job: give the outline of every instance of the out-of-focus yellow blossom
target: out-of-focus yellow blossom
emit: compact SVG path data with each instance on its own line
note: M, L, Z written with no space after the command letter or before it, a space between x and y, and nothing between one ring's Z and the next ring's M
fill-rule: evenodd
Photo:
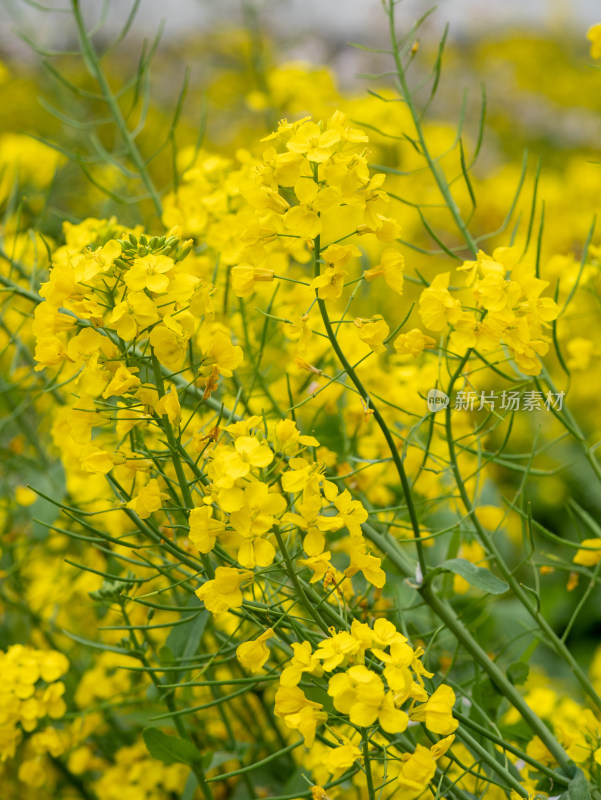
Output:
M363 272L363 276L368 282L375 280L379 275L383 277L388 287L399 294L403 294L404 282L403 272L405 265L405 260L402 254L393 248L388 248L383 251L379 265Z
M157 479L151 478L147 484L138 491L137 495L130 500L126 505L126 507L134 510L141 519L147 519L153 513L159 510L163 504L163 500L167 498L168 494L162 491Z
M433 349L436 345L436 340L426 335L418 328L414 328L406 333L402 333L397 336L394 342L394 349L400 355L410 355L416 358L426 349Z
M592 567L599 563L601 559L601 538L595 538L591 539L584 539L581 543L585 549L579 549L573 558L573 563L584 566Z
M265 631L255 640L241 643L236 650L236 657L243 667L253 673L259 672L269 658L269 649L266 644L267 640L275 635L271 627Z
M270 269L254 267L249 265L239 265L232 268L231 275L234 292L237 297L249 297L255 292L255 282L270 282L274 280L274 271Z
M587 33L587 39L591 42L590 51L591 58L597 59L601 58L601 22L590 27Z
M384 342L390 332L389 328L386 322L381 318L364 319L356 318L353 323L358 329L360 339L368 345L372 351L378 353L385 352L386 348Z

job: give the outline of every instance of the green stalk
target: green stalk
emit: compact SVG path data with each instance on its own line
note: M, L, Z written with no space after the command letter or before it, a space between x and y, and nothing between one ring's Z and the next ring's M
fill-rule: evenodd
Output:
M375 800L375 793L371 768L371 764L369 756L369 742L367 734L367 730L363 727L362 732L362 743L363 759L369 800Z
M307 597L297 575L293 564L278 526L274 526L273 529L280 551L284 559L286 566L286 571L296 590L300 601L310 615L325 634L328 635L328 626L314 607Z
M113 93L101 66L99 59L85 26L80 7L80 0L71 0L75 19L82 49L82 55L90 73L98 82L104 98L115 121L116 125L142 180L153 202L157 214L160 218L162 214L162 207L159 194L148 171L147 166L130 132L120 107Z
M399 82L403 99L411 115L423 156L445 202L472 255L477 256L478 247L467 226L451 193L448 182L442 170L430 154L424 134L420 118L414 103L412 94L407 83L404 69L399 51L396 34L395 15L395 7L397 0L389 0L387 9L388 13L392 50Z
M172 462L175 469L183 499L188 512L194 508L194 503L179 454L179 448L175 438L171 423L166 415L162 416L162 426L166 434ZM162 373L160 365L153 351L152 359L155 377L158 393L161 398L165 395L165 391ZM214 578L214 570L209 557L207 554L201 554L201 559L207 574L211 579Z
M337 339L330 320L325 301L321 298L317 298L318 305L329 340L341 364L359 393L366 407L373 410L374 417L386 441L398 474L408 510L422 576L427 573L427 566L424 554L418 518L411 494L411 490L403 464L395 442L389 429L379 410L373 403L367 391L343 352ZM314 271L317 278L320 273L320 236L314 240Z

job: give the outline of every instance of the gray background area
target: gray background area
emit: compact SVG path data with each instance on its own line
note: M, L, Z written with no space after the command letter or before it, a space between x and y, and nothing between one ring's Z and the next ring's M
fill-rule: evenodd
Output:
M451 35L458 38L475 36L499 28L525 26L583 36L589 26L601 20L601 0L438 0L430 25L440 30L447 21L451 24ZM357 40L372 43L386 35L381 0L255 0L252 4L259 11L262 24L275 35L287 38L291 35L298 37L314 34L318 37L336 41ZM170 43L196 30L200 32L210 30L215 26L242 20L243 0L143 0L135 24L135 33L147 37L155 32L161 20L165 19L165 41ZM14 32L18 26L36 33L36 41L47 46L58 46L65 41L71 27L68 23L68 15L59 13L47 14L29 5L26 0L0 0L0 46L11 54L26 57L26 48L19 44ZM435 4L425 0L403 0L397 8L400 29ZM116 31L131 7L131 0L111 0L106 32ZM102 0L81 0L86 17L92 21L100 14L103 4ZM69 8L68 0L40 0L39 4L58 9Z

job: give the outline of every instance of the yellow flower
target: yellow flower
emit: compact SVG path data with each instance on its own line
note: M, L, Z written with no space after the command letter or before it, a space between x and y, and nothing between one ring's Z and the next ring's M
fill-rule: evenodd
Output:
M401 771L397 777L397 783L402 792L403 800L412 800L421 795L436 773L436 762L434 757L430 750L419 744L418 744L413 754L403 757L404 762Z
M284 452L288 453L296 449L298 445L304 446L319 447L319 442L315 437L301 434L295 422L290 419L284 419L277 422L275 428L275 437L278 451Z
M274 714L283 720L287 726L300 732L304 739L304 745L310 748L313 744L317 727L327 720L327 713L322 711L323 706L315 701L311 701L306 697L301 689L296 686L292 687L279 686L275 696Z
M129 291L126 299L116 305L113 309L107 324L115 329L118 335L127 342L133 339L138 335L139 331L147 328L160 320L154 301L144 292Z
M323 551L314 556L310 556L305 559L299 559L299 562L310 569L313 573L309 583L315 583L323 579L328 575L336 574L336 578L335 582L338 583L343 576L338 574L333 568L331 564L331 551Z
M153 478L138 492L137 496L133 498L126 504L126 508L134 510L141 519L146 519L154 512L161 508L163 499L168 497L167 493L161 491L157 480Z
M288 141L286 145L289 151L306 155L307 159L310 161L319 163L327 160L331 155L341 139L341 135L339 130L333 129L322 131L318 124L311 121L307 121L302 124L295 133Z
M177 321L167 314L161 322L152 329L149 339L158 360L169 368L175 370L179 369L186 354L187 345L196 322L190 313L178 314Z
M226 377L231 377L234 370L243 362L243 351L241 347L237 345L233 345L230 336L222 330L217 330L211 336L208 342L203 348L203 372L208 368L213 370Z
M247 485L244 492L243 505L230 514L230 524L243 538L237 557L240 564L250 569L256 565L263 567L272 563L276 553L274 546L268 541L262 538L276 524L276 518L285 510L287 503L285 499L280 493L270 492L266 484L257 481Z
M110 382L102 394L103 399L109 398L112 396L119 396L128 393L132 393L140 386L141 382L137 375L132 374L132 370L138 371L136 367L128 369L125 365L119 365Z
M437 759L446 753L454 742L455 737L454 733L442 739L438 742L430 747L430 751L433 757Z
M51 683L66 674L69 668L69 662L67 658L63 653L52 650L47 651L40 651L39 655L40 677L47 683Z
M334 497L334 503L338 511L338 518L348 529L351 534L354 538L362 538L361 524L367 521L368 517L367 511L359 500L354 500L349 491L346 489L338 495Z
M359 235L374 234L379 241L386 242L393 242L401 235L401 227L395 220L378 214L375 221L372 225L364 224L357 226L357 232Z
M411 711L411 718L416 721L424 721L426 726L429 731L443 735L447 735L453 733L456 729L459 723L452 717L452 709L455 702L455 693L449 686L442 684L431 696L425 704L417 707Z
M372 725L379 719L382 728L389 733L396 733L404 731L408 723L407 713L395 708L393 694L385 692L384 684L378 675L363 665L351 666L345 673L338 673L329 680L328 693L333 699L334 707L342 713L347 715L352 723L364 727L368 727Z
M520 302L518 308L528 314L533 316L536 321L550 322L557 318L559 314L559 308L556 302L552 299L548 297L541 298L540 295L545 288L549 286L549 282L540 279L533 276L526 276L515 280L520 286L522 292L525 297L525 301Z
M48 770L44 761L39 756L22 762L19 766L18 773L18 778L20 782L27 786L34 788L41 788L48 779Z
M215 578L206 582L195 592L197 596L211 613L216 614L227 611L231 608L239 608L244 600L240 586L252 578L252 571L220 566L215 570Z
M508 288L509 282L505 280L504 275L496 273L488 273L481 280L477 281L473 289L475 298L479 305L491 312L500 312L505 308L508 302Z
M601 23L598 23L589 28L586 37L591 43L590 54L592 58L597 59L601 58Z
M335 300L342 294L344 278L347 272L341 268L353 257L359 256L360 252L358 248L354 246L332 245L325 249L321 254L325 264L325 269L321 274L312 280L310 284L311 288L316 289L319 298L326 300Z
M122 454L109 452L93 444L82 449L79 454L82 471L103 474L108 474L117 463L124 463L126 459Z
M585 548L595 548L593 549L579 549L573 558L573 563L584 566L592 567L599 563L601 559L601 538L584 539L581 543Z
M359 338L369 346L372 351L378 353L385 352L386 348L384 342L390 332L388 325L382 318L377 316L370 319L355 318L354 324L359 330Z
M65 691L65 687L63 683L59 681L51 684L46 688L41 698L41 702L46 714L53 719L59 719L66 713L67 707L63 697Z
M342 736L343 744L328 751L328 768L334 771L334 774L341 773L348 769L353 765L355 761L361 758L361 750L347 738Z
M405 262L403 255L393 248L388 248L383 251L379 265L363 272L363 276L367 281L371 281L382 275L388 287L399 294L403 293L404 278L403 273Z
M306 641L301 643L296 642L292 643L292 647L294 654L289 664L283 670L280 676L280 685L286 687L297 686L302 677L303 671L318 676L322 674L322 668L316 657L312 654L312 650L310 642Z
M160 398L155 407L158 414L167 416L170 423L177 428L181 422L181 407L177 391L174 386L171 386L168 392Z
M358 572L362 572L366 581L377 588L381 588L385 585L386 579L386 573L381 567L381 559L370 554L363 537L351 536L350 551L350 565L346 568L344 572L347 577L351 577Z
M436 340L433 338L424 334L420 329L415 328L406 333L402 333L394 340L394 349L400 355L411 355L416 358L426 349L433 349L436 345Z
M454 324L461 316L461 304L457 299L453 298L448 289L450 273L436 275L428 288L422 291L419 302L419 312L425 327L435 331L441 330L449 323Z
M274 635L273 629L269 628L256 639L252 641L241 643L236 650L236 655L238 660L244 668L254 673L259 672L269 658L269 649L265 642Z
M314 655L314 658L323 662L323 669L328 672L332 671L338 666L348 657L359 651L359 644L355 638L349 633L345 631L337 632L333 632L330 638L326 639L320 643Z
M171 258L161 255L149 255L135 259L133 266L125 273L125 282L129 289L136 291L143 291L145 288L154 293L163 293L167 290L169 283L169 278L165 273L169 272L174 266L174 262Z
M191 510L189 518L189 532L188 537L200 553L207 554L212 550L215 544L217 536L225 531L225 524L219 520L213 519L213 509L209 506L205 505Z
M103 246L94 251L87 249L81 254L75 256L72 260L72 264L74 268L74 277L77 283L88 283L100 272L105 273L111 268L115 259L121 256L122 252L121 244L115 240L110 240Z
M274 280L274 271L270 269L253 267L249 265L239 265L232 268L231 272L232 286L237 297L250 297L255 290L255 282L268 282Z
M301 177L294 185L294 191L299 201L299 205L294 206L286 212L283 219L285 227L300 238L310 240L315 239L322 231L321 212L333 209L340 201L340 195L333 187L320 188L318 184L310 178Z

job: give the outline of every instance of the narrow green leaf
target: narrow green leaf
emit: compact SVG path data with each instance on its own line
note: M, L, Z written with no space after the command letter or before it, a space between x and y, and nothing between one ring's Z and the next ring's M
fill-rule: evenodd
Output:
M519 661L510 665L507 670L507 676L513 685L521 685L525 683L529 675L529 667L527 663Z
M495 594L502 594L508 591L509 587L507 583L494 575L487 569L482 567L478 567L465 559L461 558L454 558L446 561L439 565L440 569L449 571L462 577L472 586L488 593Z
M210 614L206 609L198 609L200 610L190 616L190 621L173 627L166 641L166 646L170 648L173 655L176 659L183 658L188 658L194 655L197 651Z
M152 757L168 765L176 763L183 763L191 766L195 763L200 761L202 757L200 751L190 742L175 736L168 735L155 728L145 728L142 733L144 741L149 752Z

